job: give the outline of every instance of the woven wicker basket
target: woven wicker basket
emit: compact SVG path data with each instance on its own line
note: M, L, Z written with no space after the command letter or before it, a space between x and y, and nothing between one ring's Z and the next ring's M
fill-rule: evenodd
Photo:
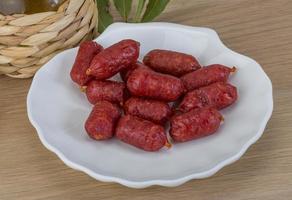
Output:
M21 14L16 14L9 16L0 15L0 74L5 74L14 78L28 78L33 76L38 69L58 53L65 49L74 47L84 40L92 39L96 33L97 15L97 8L95 4L95 0L67 0L56 10L58 11L38 13L29 15Z

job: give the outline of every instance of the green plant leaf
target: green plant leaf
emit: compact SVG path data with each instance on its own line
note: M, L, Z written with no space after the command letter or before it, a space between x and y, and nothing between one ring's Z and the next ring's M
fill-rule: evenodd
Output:
M109 1L107 0L97 0L98 14L98 32L101 33L108 27L106 26L108 26L113 23L113 18L109 12Z
M132 0L114 0L114 4L116 8L119 12L120 14L126 22L128 21L128 17L131 10L132 4Z
M136 23L140 21L141 15L145 4L145 0L139 0L138 3L137 10L136 8L136 13L134 18L134 22L136 22Z
M149 0L146 10L141 21L143 22L147 22L151 21L161 13L165 8L169 2L169 0Z

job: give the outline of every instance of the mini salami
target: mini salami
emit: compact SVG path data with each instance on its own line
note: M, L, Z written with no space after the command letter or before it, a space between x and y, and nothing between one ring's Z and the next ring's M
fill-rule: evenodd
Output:
M103 50L102 46L93 41L86 41L81 43L79 48L78 53L73 66L70 73L71 78L73 81L81 86L85 85L91 78L90 76L86 75L86 71L89 67L91 62L95 55L96 55Z
M87 132L90 137L96 140L103 140L111 138L114 134L115 130L115 126L121 114L119 108L115 105L107 101L100 101L96 103L85 124L85 128Z
M95 78L99 80L103 80L111 77L123 69L130 67L132 64L136 63L139 55L139 43L133 40L127 39L129 40L123 40L105 49L100 53L94 57L89 68L87 69L86 74L94 76Z
M143 61L145 65L149 66L149 67L158 72L170 74L179 77L185 74L196 70L200 68L200 65L196 59L196 58L190 55L173 51L156 49L151 51L145 56Z
M139 98L132 97L125 102L124 109L125 113L128 114L152 121L152 122L160 124L164 124L169 118L171 114L171 109L169 105L167 103L155 100L154 100Z
M183 114L174 116L171 120L170 126L171 126L170 130L170 134L174 141L179 142L184 142L210 135L216 132L218 129L223 118L221 114L216 110L216 109L208 107L210 108L203 108L195 109Z
M208 86L197 89L186 94L182 101L179 105L177 110L184 112L186 112L190 110L195 108L208 107L213 107L218 109L222 109L234 103L237 99L237 91L236 87L235 87L230 84L222 82L218 82Z
M88 99L88 101L92 104L94 104L99 101L106 100L111 102L116 103L122 104L123 102L124 92L126 87L124 83L120 82L110 81L111 80L103 81L93 80L91 81L90 81L86 88L86 95Z
M179 98L184 91L183 84L181 80L173 76L159 73L152 70L146 67L141 66L133 71L130 75L127 81L127 86L129 90L133 95L137 96L146 97L167 101L174 101Z
M132 65L128 68L124 69L123 68L120 72L121 79L125 82L126 82L128 78L134 69L135 70L138 66L139 68L140 63L138 62Z
M133 116L129 115L124 115L126 116L121 117L118 123L116 130L116 134L117 138L126 143L134 146L138 148L142 149L146 151L157 151L163 147L164 146L168 146L169 144L163 127L152 122Z
M209 85L216 82L226 82L231 72L233 72L237 69L235 67L231 68L229 68L223 65L217 64L213 64L215 65L210 65L202 68L196 71L186 74L180 78L183 81L185 88L189 91L205 86Z

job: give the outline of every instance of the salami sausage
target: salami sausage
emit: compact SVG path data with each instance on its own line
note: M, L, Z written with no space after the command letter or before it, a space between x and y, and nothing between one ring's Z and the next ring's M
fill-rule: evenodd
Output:
M210 107L208 106L214 107L220 110L234 103L237 99L237 91L236 87L235 87L230 84L222 82L218 82L208 86L197 89L187 93L180 104L179 103L178 109L179 111L186 112L192 109L197 108L206 107Z
M123 40L105 49L94 57L89 68L87 69L86 74L94 76L95 78L99 80L103 80L111 77L117 73L121 70L127 68L136 62L138 58L139 54L139 43L133 40L127 39L129 40Z
M94 104L99 101L106 100L111 102L116 103L122 104L123 102L124 92L126 87L124 83L120 82L117 82L108 80L104 81L93 80L88 83L88 84L86 88L86 95L88 99L88 101L92 104Z
M93 108L93 109L85 123L85 128L87 132L90 137L96 140L104 140L113 137L115 131L115 127L118 120L121 114L119 108L115 105L107 101L98 101Z
M169 105L167 103L160 101L148 99L138 98L132 97L125 102L124 106L124 110L126 114L129 114L135 116L160 124L164 124L169 118L171 114L171 109Z
M208 107L210 108L204 108L194 109L186 113L172 117L170 124L170 134L174 141L179 142L184 142L210 135L216 132L218 129L223 118L221 114L214 108Z
M128 78L132 72L132 71L138 67L139 67L140 63L136 63L132 65L128 68L124 69L123 68L120 72L120 75L122 80L125 82L126 82Z
M231 68L218 64L213 64L215 65L210 65L202 68L196 71L188 73L181 77L182 82L183 81L185 88L189 91L205 86L209 85L216 82L226 82L231 72L233 72L237 69L235 67Z
M91 62L95 55L96 55L103 50L102 46L93 41L86 41L81 43L79 48L78 53L73 66L70 73L71 78L73 81L81 86L85 85L91 78L90 76L86 75L86 71L90 65Z
M164 146L168 146L169 144L163 127L147 120L142 119L134 116L128 115L124 115L126 116L121 117L118 123L116 130L116 134L117 138L126 143L134 146L138 148L142 149L146 151L157 151L163 147Z
M133 71L130 75L127 81L127 86L129 90L132 94L136 96L147 97L165 101L173 101L179 98L184 91L183 83L180 79L173 76L159 73L152 70L146 67L141 66Z
M178 52L166 50L165 50L156 49L151 51L145 56L143 60L144 64L148 66L153 69L153 70L158 72L170 74L179 77L187 73L191 72L200 68L200 64L198 62L196 58L190 55Z

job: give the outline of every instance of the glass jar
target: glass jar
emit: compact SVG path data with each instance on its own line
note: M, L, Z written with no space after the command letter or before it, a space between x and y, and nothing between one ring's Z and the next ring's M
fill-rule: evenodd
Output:
M17 13L17 14L21 14L23 13L27 14L40 13L38 12L54 11L58 9L58 8L64 0L0 0L0 13L4 15L9 15Z

